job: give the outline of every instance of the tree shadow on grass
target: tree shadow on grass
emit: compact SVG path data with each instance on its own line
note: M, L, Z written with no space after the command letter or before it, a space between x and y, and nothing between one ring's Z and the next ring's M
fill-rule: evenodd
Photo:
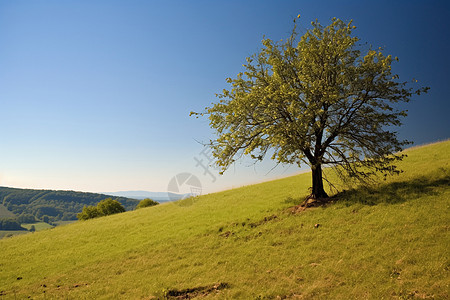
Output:
M427 195L435 195L439 194L439 189L450 186L450 176L446 174L438 178L433 178L422 176L406 181L394 182L386 184L381 184L376 187L362 187L340 192L332 197L330 200L334 202L337 201L350 204L358 203L368 205L375 205L383 203L388 204L393 204L402 203L412 199Z

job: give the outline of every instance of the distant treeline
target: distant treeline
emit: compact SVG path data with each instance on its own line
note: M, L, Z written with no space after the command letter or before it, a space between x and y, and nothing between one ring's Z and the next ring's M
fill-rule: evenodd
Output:
M17 230L28 230L24 228L15 220L6 219L4 220L0 220L0 230L16 231Z
M10 211L15 214L19 223L31 223L38 220L43 220L52 222L59 221L77 220L76 215L81 212L84 206L95 205L106 198L111 198L110 196L102 194L67 191L41 190L9 188L5 187L0 187L0 204L2 204ZM122 197L111 197L121 203L126 210L133 210L139 202L138 200Z

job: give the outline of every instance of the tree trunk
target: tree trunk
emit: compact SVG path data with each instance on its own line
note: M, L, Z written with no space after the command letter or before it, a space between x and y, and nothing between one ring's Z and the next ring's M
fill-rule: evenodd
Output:
M328 196L324 189L323 185L322 174L322 169L321 165L316 165L311 168L312 172L312 192L309 198L316 199L324 198L328 198Z

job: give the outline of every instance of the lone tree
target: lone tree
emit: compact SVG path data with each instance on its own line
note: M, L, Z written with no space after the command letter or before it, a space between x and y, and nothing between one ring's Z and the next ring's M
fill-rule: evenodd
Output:
M262 160L269 151L279 164L308 164L312 171L312 189L310 197L316 199L329 197L324 189L322 166L332 166L344 178L350 177L365 181L378 171L386 175L400 172L393 163L403 158L399 151L410 142L398 139L396 132L387 130L387 126L401 126L401 117L406 116L406 111L398 109L396 103L409 101L412 95L426 92L428 88L412 89L391 70L392 56L383 54L382 48L363 51L352 32L356 27L333 17L331 24L325 27L316 20L298 41L295 20L292 33L288 39L277 43L265 37L262 42L263 47L258 53L248 58L244 73L239 73L235 79L227 78L232 88L218 95L219 101L202 113L190 113L197 115L208 115L211 126L217 134L217 139L210 141L216 163L224 171L237 159L244 155L250 155L253 159Z

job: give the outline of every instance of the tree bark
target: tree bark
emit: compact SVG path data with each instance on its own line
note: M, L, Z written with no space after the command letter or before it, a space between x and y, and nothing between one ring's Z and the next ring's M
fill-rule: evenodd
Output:
M322 172L322 167L319 163L319 165L314 166L311 168L312 172L312 192L309 198L315 199L328 198L328 196L324 189L323 185Z

